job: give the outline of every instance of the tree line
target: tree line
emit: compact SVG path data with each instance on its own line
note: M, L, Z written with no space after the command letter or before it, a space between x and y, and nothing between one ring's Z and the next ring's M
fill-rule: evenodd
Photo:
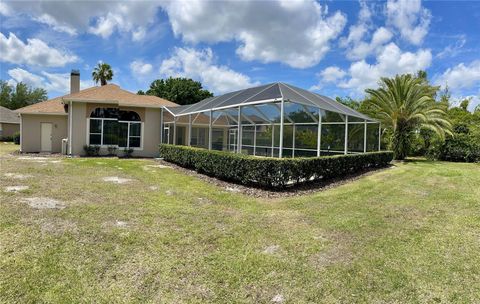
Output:
M447 86L442 92L439 86L433 86L429 82L425 71L420 71L416 74L410 74L398 75L392 78L381 78L379 89L366 89L366 97L362 100L355 100L351 98L337 98L338 101L381 122L383 131L382 138L383 146L393 151L395 159L402 160L409 156L424 156L434 159L453 161L480 161L480 105L472 112L467 111L471 99L465 99L458 103L453 103Z

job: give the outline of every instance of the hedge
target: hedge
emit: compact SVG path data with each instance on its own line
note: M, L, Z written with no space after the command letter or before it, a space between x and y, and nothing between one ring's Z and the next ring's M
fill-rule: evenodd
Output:
M387 166L393 157L393 153L389 151L375 152L360 154L339 155L322 157L285 159L252 156L228 152L208 150L199 148L161 144L159 148L161 156L164 160L186 168L193 169L200 173L224 180L246 185L267 188L284 188L291 185L297 185L304 182L314 180L326 180L341 177L370 168L382 167Z

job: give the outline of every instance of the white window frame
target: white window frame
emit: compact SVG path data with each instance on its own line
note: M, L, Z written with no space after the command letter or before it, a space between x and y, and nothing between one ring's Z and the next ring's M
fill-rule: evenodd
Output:
M131 149L138 151L139 151L143 150L144 134L144 122L138 121L119 121L115 118L87 118L87 124L86 141L87 145L90 145L90 120L100 120L102 121L101 126L101 133L91 133L97 135L101 135L101 143L99 146L98 144L94 144L94 146L98 146L101 148L106 148L114 146L114 147L121 148L126 148L130 149L129 144L130 123L139 123L141 126L140 143L140 147L134 147ZM128 123L127 143L127 147L121 147L117 144L118 145L104 145L103 142L103 129L104 120L114 120L119 122L120 123ZM134 137L139 137L137 136L131 136Z
M132 147L133 150L143 150L143 145L144 131L143 122L139 121L118 121L118 123L124 123L128 124L127 133L127 147L123 147L119 146L118 145L119 149L125 148L130 149L129 143L130 141L130 137L137 138L139 137L140 139L140 147ZM140 136L131 136L130 133L130 128L131 124L140 124L141 132L140 131Z

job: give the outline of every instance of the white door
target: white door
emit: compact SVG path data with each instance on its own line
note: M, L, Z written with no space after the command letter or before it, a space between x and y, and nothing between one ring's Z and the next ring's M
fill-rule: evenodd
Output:
M52 150L52 123L41 123L41 152L51 152Z

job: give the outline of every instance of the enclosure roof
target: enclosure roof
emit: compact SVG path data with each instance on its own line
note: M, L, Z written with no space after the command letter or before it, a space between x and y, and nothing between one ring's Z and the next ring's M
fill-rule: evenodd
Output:
M284 100L322 109L372 121L374 120L328 97L324 96L284 83L277 82L232 92L222 95L205 99L195 104L177 107L166 107L169 112L176 116L180 116L213 110L218 110L245 105L255 104L259 104Z

